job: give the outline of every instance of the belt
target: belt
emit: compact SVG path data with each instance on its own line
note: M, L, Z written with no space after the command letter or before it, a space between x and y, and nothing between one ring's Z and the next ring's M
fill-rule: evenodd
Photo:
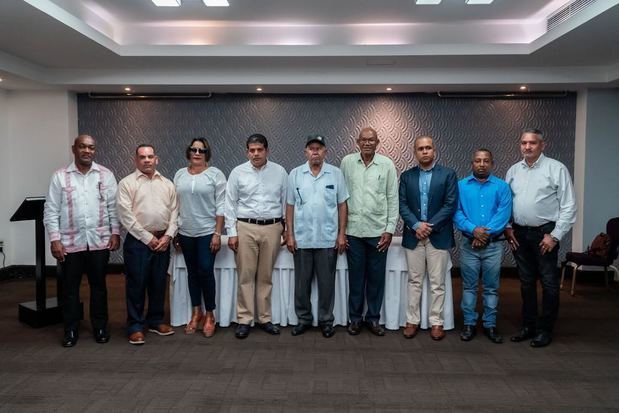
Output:
M513 228L522 230L531 231L539 231L551 226L554 228L555 224L555 222L550 222L537 226L525 226L513 223L512 226Z
M507 239L501 235L502 236L496 236L492 238L490 238L488 242L490 243L493 242L505 241ZM469 237L471 236L464 235L464 237L471 241L475 240L474 239L474 237Z
M149 231L151 234L157 238L161 238L167 232L164 230L160 231Z
M281 218L263 219L243 218L237 218L238 221L240 221L252 224L263 225L270 225L281 222L282 220Z

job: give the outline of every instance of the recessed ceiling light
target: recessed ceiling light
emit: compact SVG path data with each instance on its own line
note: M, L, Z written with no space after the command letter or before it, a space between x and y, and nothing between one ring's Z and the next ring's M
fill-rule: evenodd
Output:
M440 4L442 0L416 0L416 4L419 5L435 5Z
M392 88L391 87L387 87L386 90L387 91L392 91Z
M0 82L4 81L3 80L3 78L0 78Z
M181 4L181 0L152 0L152 1L156 6L161 7L179 7Z
M475 5L485 5L490 4L494 1L492 0L466 0L466 4Z
M130 87L126 87L123 89L127 92L130 92L131 90L131 88Z
M213 7L227 7L230 5L229 4L228 0L203 0L203 2L206 6Z
M263 89L261 87L257 87L256 90L256 91L261 92Z
M527 90L527 86L526 85L522 85L518 88L522 91L523 91Z

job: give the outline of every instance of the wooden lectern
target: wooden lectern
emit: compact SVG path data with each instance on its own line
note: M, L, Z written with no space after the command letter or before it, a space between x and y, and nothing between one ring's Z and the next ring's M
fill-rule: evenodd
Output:
M19 304L18 309L18 313L19 321L27 324L33 327L43 327L49 325L58 323L62 321L62 313L57 298L46 298L45 261L45 238L43 220L43 216L45 197L28 197L22 203L18 209L10 219L11 222L20 221L35 220L35 249L36 265L35 269L36 287L36 300Z

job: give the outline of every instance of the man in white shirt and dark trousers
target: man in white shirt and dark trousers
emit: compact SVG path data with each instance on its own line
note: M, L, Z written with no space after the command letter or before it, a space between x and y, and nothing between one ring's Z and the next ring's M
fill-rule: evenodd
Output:
M559 301L559 279L557 269L559 242L569 231L576 219L577 208L572 181L568 170L561 162L547 157L543 153L545 146L544 135L539 129L525 129L521 135L520 148L524 159L511 167L508 171L505 179L510 186L513 194L512 228L507 228L505 233L515 258L521 282L523 328L510 341L518 342L530 339L531 347L543 347L551 344L553 328L558 315ZM537 281L539 277L542 285L542 313L538 316L537 295Z
M234 335L241 340L249 336L251 324L254 320L254 308L258 311L258 327L272 335L280 334L279 328L272 324L271 311L272 272L281 244L281 236L285 238L283 217L285 212L287 173L283 167L267 159L269 154L267 138L259 133L249 136L246 143L248 162L242 164L233 169L227 182L225 204L225 221L228 237L228 247L234 251L238 277L237 304L237 328Z
M51 243L51 253L61 265L62 296L61 301L64 323L64 334L62 345L70 348L77 343L80 320L80 302L79 291L83 272L87 274L90 288L90 316L94 338L97 343L105 343L109 342L106 274L110 251L119 248L119 225L116 209L116 197L117 185L113 172L94 162L96 147L95 139L88 135L79 135L71 146L75 162L55 172L52 177L44 210L44 221Z

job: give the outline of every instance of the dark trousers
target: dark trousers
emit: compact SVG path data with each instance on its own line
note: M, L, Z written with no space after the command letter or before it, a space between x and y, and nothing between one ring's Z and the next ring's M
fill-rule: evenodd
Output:
M559 244L556 245L552 252L541 254L539 245L545 234L549 234L554 228L554 223L549 223L536 228L513 226L515 236L518 242L519 246L514 253L521 283L522 308L523 326L527 327L532 330L539 330L552 332L558 314L559 304L559 277L557 268ZM542 312L538 318L537 289L537 279L541 280L542 290Z
M93 251L85 251L70 253L65 256L65 261L61 263L62 291L61 303L65 330L78 330L80 323L80 287L83 273L87 274L90 290L90 319L93 330L106 329L108 321L108 312L106 278L106 273L109 256L109 249Z
M206 312L215 310L215 303L216 285L214 273L214 265L216 254L211 252L210 245L213 234L197 237L192 237L184 236L179 234L179 241L186 264L188 275L188 286L192 304L195 307L201 305L203 298Z
M313 319L311 305L311 287L314 276L316 277L318 290L318 321L320 325L332 325L334 320L333 314L335 289L335 276L337 257L337 251L332 248L321 248L319 249L299 249L294 253L295 275L295 311L300 324L312 325Z
M362 238L351 236L347 236L349 246L347 251L349 290L349 296L348 303L350 322L358 322L362 320L365 299L367 302L367 310L365 316L365 321L379 321L381 309L384 297L386 263L387 259L387 251L379 252L377 247L380 237Z
M167 273L170 257L169 248L162 252L154 252L146 245L131 235L127 234L123 248L126 283L127 325L128 334L143 330L145 326L156 327L164 322L164 308L167 278ZM148 291L148 312L144 318L145 295Z

